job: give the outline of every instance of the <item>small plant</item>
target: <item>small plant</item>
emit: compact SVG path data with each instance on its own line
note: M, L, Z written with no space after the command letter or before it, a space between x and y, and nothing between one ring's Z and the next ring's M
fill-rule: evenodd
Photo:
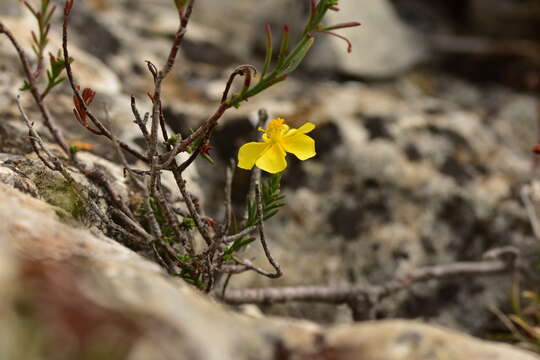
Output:
M251 189L247 196L245 216L242 220L235 217L231 208L231 193L234 165L228 170L223 219L214 219L205 215L198 200L189 190L182 173L200 157L212 162L209 145L214 127L227 110L238 107L250 98L286 79L301 64L314 42L316 33L330 33L334 29L357 26L358 22L326 27L321 24L327 11L337 11L337 0L309 0L310 10L308 21L299 39L295 42L290 39L288 27L284 26L278 54L273 54L271 28L266 26L266 54L263 68L258 78L256 68L251 65L242 65L235 69L224 86L223 96L215 112L208 120L186 137L168 134L165 118L162 108L161 85L171 72L186 33L196 0L174 0L179 24L167 58L161 67L147 60L147 68L153 79L153 88L148 94L153 106L142 117L133 96L131 104L134 118L145 140L144 150L140 151L119 140L90 109L96 94L93 90L77 83L71 66L73 61L69 53L69 19L75 4L75 0L66 0L63 11L62 48L56 55L49 54L49 68L43 81L42 70L52 20L56 7L48 0L41 0L39 9L34 8L29 0L22 0L23 4L37 20L37 30L32 32L32 45L36 66L35 71L30 69L31 60L7 28L0 22L0 34L6 35L17 51L25 73L24 90L30 92L40 111L43 120L68 160L61 160L48 151L22 107L20 109L29 129L30 139L35 151L47 167L59 172L71 182L76 183L67 169L67 165L76 168L108 193L109 208L107 213L102 212L91 198L84 199L98 216L108 225L108 229L117 239L142 252L149 253L170 273L205 291L213 290L223 277L251 270L268 277L279 277L283 273L272 256L265 237L263 222L276 214L284 204L284 197L280 192L281 171L286 167L285 152L291 152L303 161L315 155L314 140L305 135L315 127L310 122L297 129L289 129L282 119L272 120L265 131L261 143L250 143L243 146L239 155L239 168L251 169L254 165L275 175L261 186L261 173L253 169ZM91 133L107 138L122 160L131 193L140 201L124 200L108 182L107 177L97 166L83 162L78 155L80 151L91 148L91 144L67 141L47 109L46 96L67 78L73 94L73 113L76 120ZM243 250L258 238L273 271L266 271L241 256ZM172 172L186 209L178 208L173 203L170 189L165 189L161 179L163 172ZM125 159L125 151L147 165L145 169L132 169ZM228 95L237 76L244 77L242 90L237 94ZM189 153L189 158L181 163L176 162L179 153ZM84 193L78 184L80 195L84 198ZM229 281L224 280L223 291Z
M0 22L0 35L5 35L17 53L24 72L23 90L30 94L39 111L42 121L63 153L60 157L50 152L17 98L20 113L28 128L29 139L34 151L46 167L60 173L94 214L100 218L111 236L162 265L168 272L230 304L305 301L348 305L355 320L373 318L378 303L383 299L419 282L448 277L497 274L513 268L519 254L513 247L492 249L481 262L461 262L423 267L404 274L398 274L384 284L357 284L230 290L226 292L231 276L249 271L271 278L281 277L283 271L272 255L265 233L265 221L276 215L285 202L280 187L282 171L286 169L286 152L292 153L302 161L315 156L314 140L307 135L315 126L309 122L296 129L291 129L279 118L271 121L264 129L267 118L265 111L259 112L259 126L263 133L261 141L247 143L239 149L238 167L252 171L243 217L232 212L231 200L232 184L236 163L227 168L224 194L223 219L211 218L205 214L199 200L189 190L184 173L200 156L209 160L213 130L225 112L241 106L244 101L283 81L298 68L309 52L318 34L328 34L344 40L351 52L351 42L333 31L343 28L358 26L355 22L324 26L323 20L328 11L337 11L338 0L308 0L310 9L307 23L298 40L291 39L287 25L283 27L278 53L274 54L270 26L266 27L266 56L260 73L253 65L239 65L230 75L214 112L185 138L178 134L169 134L162 102L162 84L174 66L197 0L171 0L178 13L178 27L167 57L160 66L146 60L146 66L153 79L153 87L148 93L152 106L141 115L134 96L130 99L133 118L144 139L143 149L135 148L120 140L90 109L96 92L76 81L69 50L69 20L76 1L65 0L62 18L62 47L55 55L49 54L49 67L44 78L45 54L55 6L48 0L34 0L40 3L39 9L32 6L30 0L21 0L37 21L37 29L32 34L32 57L27 54L7 27ZM81 150L92 149L91 144L66 140L49 110L48 97L65 79L72 89L74 120L93 134L106 138L121 160L131 197L127 200L117 192L99 166L83 161L79 155ZM521 311L509 320L518 327L520 336L538 340L538 295L526 292L526 298L534 304L533 311ZM72 175L73 168L106 192L107 210L103 210ZM245 256L244 249L258 239L270 267L270 271L257 266ZM177 189L167 189L161 177L167 172L173 175ZM229 94L236 77L244 77L240 93ZM134 169L126 160L126 152L145 165ZM272 174L265 182L261 180L261 169ZM189 155L185 161L179 161L180 152ZM178 206L177 198L181 198L182 206Z

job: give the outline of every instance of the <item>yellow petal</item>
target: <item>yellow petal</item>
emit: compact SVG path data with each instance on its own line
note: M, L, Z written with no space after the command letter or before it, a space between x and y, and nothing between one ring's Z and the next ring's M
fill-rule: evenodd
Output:
M282 171L286 168L287 164L285 159L286 153L279 144L274 144L266 151L260 157L256 162L256 166L265 171L271 173L277 173Z
M308 122L307 122L301 126L301 127L297 129L297 132L304 134L311 132L315 127L315 124Z
M285 135L285 137L288 137L299 134L305 134L311 132L315 127L316 126L312 123L308 122L304 124L299 128L297 129L290 129Z
M248 170L252 169L255 163L265 152L269 147L269 145L265 143L253 142L245 144L239 149L238 158L238 167Z
M316 155L315 146L315 141L310 137L306 135L298 133L292 136L284 138L281 144L287 152L292 153L300 160L305 160L310 158Z

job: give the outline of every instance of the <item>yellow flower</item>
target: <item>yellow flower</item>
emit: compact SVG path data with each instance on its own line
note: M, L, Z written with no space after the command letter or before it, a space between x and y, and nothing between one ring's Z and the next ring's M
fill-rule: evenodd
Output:
M261 169L270 173L277 173L283 171L287 165L285 158L287 152L294 154L299 160L306 160L316 155L315 148L315 143L313 139L305 134L310 132L315 128L314 124L308 122L297 129L290 129L284 122L283 118L278 118L271 121L268 125L266 130L259 127L259 131L263 132L262 138L262 142L252 142L245 144L239 149L238 160L238 167L248 170L252 169L254 165Z

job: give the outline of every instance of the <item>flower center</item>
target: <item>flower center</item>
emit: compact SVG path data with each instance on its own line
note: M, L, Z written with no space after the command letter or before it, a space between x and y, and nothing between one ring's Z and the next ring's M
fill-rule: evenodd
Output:
M268 125L266 130L262 129L258 129L263 132L264 132L269 140L274 142L278 142L281 138L283 134L287 131L288 127L284 123L284 119L280 118L279 118L272 120Z

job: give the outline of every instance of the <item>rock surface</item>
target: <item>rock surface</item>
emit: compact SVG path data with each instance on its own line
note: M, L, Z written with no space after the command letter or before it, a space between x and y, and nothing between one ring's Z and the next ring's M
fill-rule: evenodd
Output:
M273 318L255 318L235 313L213 302L184 283L167 276L159 267L113 241L85 230L60 223L52 207L5 185L0 185L0 249L0 287L3 300L0 306L0 356L5 359L56 358L77 358L100 355L107 359L203 359L207 360L248 359L355 359L378 360L426 359L533 360L539 357L508 346L481 341L444 329L406 321L367 322L351 326L323 327L312 323ZM29 346L29 338L38 339Z
M225 115L216 129L213 141L216 166L197 161L191 183L202 188L202 204L211 215L222 216L223 175L229 159L235 156L239 146L250 139L254 114L264 106L272 116L284 117L295 127L308 120L318 125L313 135L317 143L318 158L302 163L291 158L283 181L288 205L267 227L273 252L285 271L284 278L276 282L247 275L233 279L232 286L307 285L330 283L379 282L416 267L462 260L478 260L485 251L500 245L516 245L527 255L525 261L532 264L540 253L519 194L521 187L530 177L530 148L535 142L537 112L534 98L496 86L474 85L434 71L416 71L383 83L352 82L351 77L387 77L407 70L421 58L422 46L383 0L364 1L360 8L351 0L342 2L343 12L333 14L332 22L356 19L365 25L349 34L354 46L353 55L347 55L342 41L319 36L323 44L309 59L315 69L328 53L338 62L332 71L294 77ZM176 14L161 0L140 2L95 0L77 3L78 20L73 22L72 45L85 68L79 80L98 91L94 109L102 116L104 105L109 106L111 128L132 145L141 140L129 111L129 95L135 93L142 112L150 110L146 93L151 87L144 60L151 60L159 65L167 55L170 35L176 30ZM255 57L259 63L262 40L258 38L265 23L271 23L276 30L285 21L301 25L302 8L297 0L282 0L270 11L277 2L264 0L254 9L251 1L202 1L175 70L164 86L164 103L167 121L174 131L186 133L212 115L232 67ZM486 336L501 325L487 307L506 306L512 277L505 274L492 278L459 279L416 287L381 304L377 317L419 319ZM12 50L0 37L0 153L0 160L32 166L0 166L0 181L55 204L43 189L43 170L32 154L13 99L21 85L19 68ZM87 161L115 160L109 142L87 133L73 118L71 95L67 88L59 88L48 101L68 140L88 142L94 147ZM342 307L310 305L264 307L263 312L306 318L323 322L350 322L350 315ZM12 5L0 5L1 17L27 41L29 18ZM235 181L235 204L240 212L249 175L239 169ZM40 121L30 101L23 96L23 102L36 122ZM119 180L121 169L113 163L103 162ZM259 250L253 246L252 252L264 267ZM57 47L59 35L56 27L51 32ZM167 279L165 293L175 297ZM96 29L87 40L88 26ZM164 277L154 265L153 275ZM178 303L166 303L168 308L178 307ZM201 332L213 330L206 324ZM346 77L333 77L335 71ZM36 124L44 137L48 134ZM115 251L121 248L108 242Z
M329 12L327 19L328 25L357 21L361 22L361 28L341 29L338 34L348 37L353 45L353 52L349 54L346 52L347 44L342 40L332 36L327 37L323 34L317 35L323 39L314 49L312 55L308 61L308 65L314 70L323 72L328 71L340 73L355 77L370 78L389 78L400 74L410 69L423 60L426 55L421 38L410 28L400 20L389 1L373 0L369 0L359 3L352 1L343 1L340 5L340 12Z

